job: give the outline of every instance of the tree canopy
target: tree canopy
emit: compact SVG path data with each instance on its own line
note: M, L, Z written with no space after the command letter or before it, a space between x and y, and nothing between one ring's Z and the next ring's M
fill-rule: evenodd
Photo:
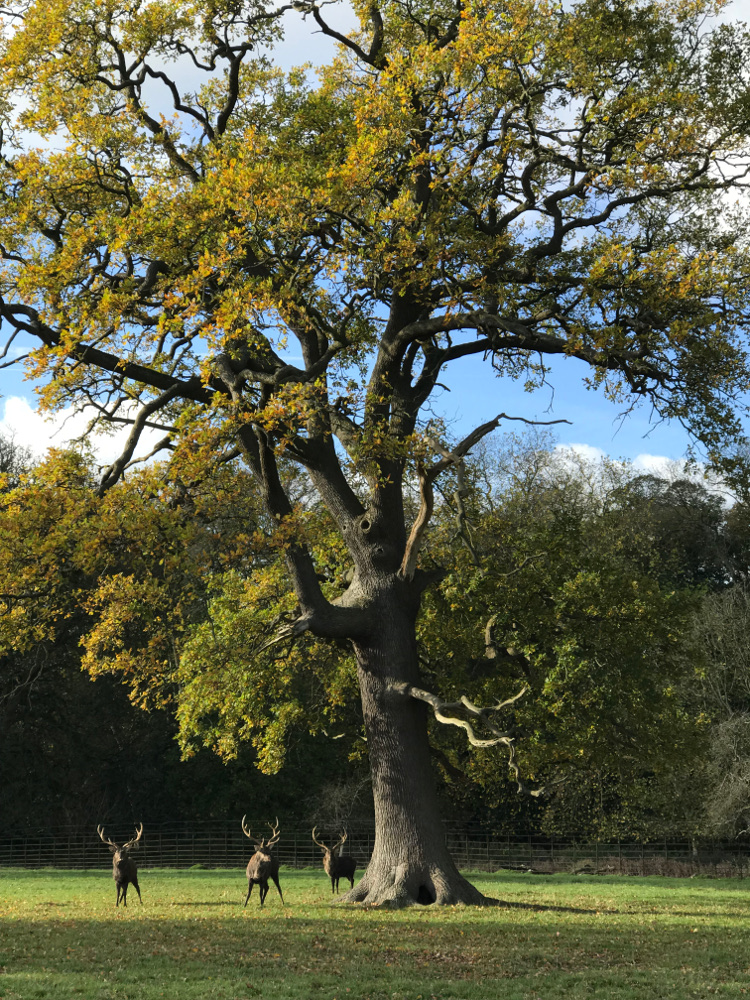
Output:
M423 594L443 572L423 558L438 477L452 470L462 478L466 453L509 414L498 414L457 443L449 443L428 409L444 370L470 356L483 357L502 380L522 379L530 392L544 383L551 356L577 360L585 382L630 407L643 400L658 419L678 419L728 476L743 471L742 420L750 377L747 358L747 229L741 200L750 168L747 36L743 28L705 25L718 8L703 1L586 0L569 5L540 1L353 4L361 27L349 36L335 29L335 6L306 2L275 8L241 0L21 0L4 5L1 80L0 316L10 336L31 345L29 369L45 382L45 404L90 403L101 421L124 421L133 427L124 453L103 473L97 490L105 495L131 466L144 428L156 428L187 479L239 455L254 479L271 545L282 552L296 607L281 604L277 643L302 635L350 643L355 654L375 795L378 838L371 866L350 897L372 903L481 902L444 852L430 770L424 705L441 701L421 686L416 625ZM324 68L284 72L273 60L286 12L338 41L338 53ZM329 584L315 551L320 504L337 536L347 569ZM465 699L496 743L512 749L514 736ZM300 467L319 504L300 494L292 466ZM506 710L521 694L500 691L497 709ZM419 506L407 502L413 484L419 484Z

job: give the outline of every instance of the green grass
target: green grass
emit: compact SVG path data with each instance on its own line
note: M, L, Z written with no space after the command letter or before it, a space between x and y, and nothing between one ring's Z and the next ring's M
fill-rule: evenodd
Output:
M480 873L471 878L486 893L514 905L484 909L423 907L394 913L330 906L329 882L322 871L281 872L287 906L283 910L272 886L264 911L259 909L256 887L247 910L242 908L246 884L241 871L142 871L143 907L133 892L128 909L114 910L115 890L109 872L0 871L0 996L5 1000L205 1000L525 1000L596 997L616 1000L750 996L750 883L740 881Z

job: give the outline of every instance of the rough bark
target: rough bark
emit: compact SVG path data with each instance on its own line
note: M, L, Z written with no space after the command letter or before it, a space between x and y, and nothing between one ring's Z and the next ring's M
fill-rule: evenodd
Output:
M420 904L485 904L490 901L460 875L447 849L430 759L426 705L393 689L399 683L415 684L419 677L414 613L404 595L405 585L394 579L394 584L369 607L379 625L367 639L355 642L364 717L371 765L375 812L376 834L372 858L361 880L341 901L396 907Z

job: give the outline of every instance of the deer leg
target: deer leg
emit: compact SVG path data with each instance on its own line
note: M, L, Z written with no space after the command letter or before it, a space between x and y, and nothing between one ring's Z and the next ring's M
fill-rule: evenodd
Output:
M354 878L352 874L349 878L351 888L353 889L354 883Z
M282 892L281 891L279 881L277 875L272 875L271 877L277 889L281 899L282 906L284 905Z
M254 882L250 881L249 880L249 885L247 894L244 905L246 907L249 899L252 892Z
M335 880L333 876L331 878L331 887L332 895L335 891Z
M264 886L261 882L260 887L260 903L261 907L263 907L266 894L267 894L268 890L267 884Z
M126 882L123 887L122 892L122 901L125 908L127 905L126 898L128 886L128 883Z
M142 899L137 879L132 879L132 883L138 895L140 902L142 906Z
M116 899L116 907L119 907L119 905L121 894L121 887L120 885L116 883L117 898Z

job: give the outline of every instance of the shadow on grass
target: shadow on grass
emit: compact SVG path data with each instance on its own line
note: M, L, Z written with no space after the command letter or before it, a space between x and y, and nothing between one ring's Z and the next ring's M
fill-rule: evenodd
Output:
M750 879L729 878L693 877L687 879L654 875L647 876L633 875L601 875L589 873L536 873L501 870L493 872L470 870L461 873L473 883L496 884L521 886L525 883L546 889L558 886L569 886L586 887L609 886L620 889L630 884L635 889L642 887L646 889L658 888L684 892L687 887L697 890L709 889L715 891L737 890L750 891Z
M595 915L603 913L618 913L621 911L610 909L602 910L555 904L531 903L526 903L518 901L495 899L488 897L485 905L502 908L525 910L529 910L535 912L554 912Z
M170 907L241 907L243 902L229 901L174 901L169 904Z

